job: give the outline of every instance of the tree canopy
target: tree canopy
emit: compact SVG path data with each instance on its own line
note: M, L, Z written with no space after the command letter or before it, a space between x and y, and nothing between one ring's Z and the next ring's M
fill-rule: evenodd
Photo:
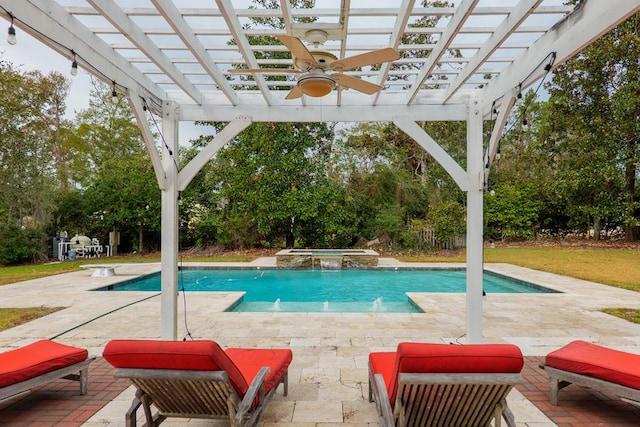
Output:
M427 249L463 237L465 229L465 195L435 160L392 123L291 123L254 123L221 149L180 196L180 240L182 247L215 245L227 248L256 247L342 247L371 245L396 248ZM529 91L516 106L500 142L500 159L492 163L485 201L485 238L520 239L573 235L637 240L640 236L640 196L639 192L640 132L640 17L635 15L555 70L540 93ZM70 119L66 111L69 82L62 74L23 70L0 58L0 92L4 101L0 111L0 265L47 259L47 238L61 231L84 234L106 241L109 231L120 231L123 251L157 250L160 234L160 191L138 127L124 97L113 104L109 87L95 80L88 107ZM462 122L427 122L418 124L463 167L466 161L466 124ZM213 139L203 136L181 147L176 167L182 167ZM421 18L409 25L436 26L437 20ZM248 24L281 27L279 19ZM425 45L433 42L428 32L417 34ZM276 38L264 36L261 45L280 43ZM261 4L279 8L278 1L260 0ZM428 51L406 52L402 55L428 55ZM483 128L488 133L494 123L487 121ZM268 76L284 82L288 77ZM227 124L214 123L218 131Z

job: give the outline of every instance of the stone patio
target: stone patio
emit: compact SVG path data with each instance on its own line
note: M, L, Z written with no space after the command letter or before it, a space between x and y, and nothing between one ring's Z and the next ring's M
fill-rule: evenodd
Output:
M368 402L367 358L370 351L394 350L399 341L464 342L465 326L465 294L411 294L411 298L423 309L425 313L242 313L224 312L242 293L224 293L180 294L178 322L179 338L214 339L223 346L246 347L289 347L295 355L290 368L289 397L283 397L280 389L262 418L265 426L355 426L378 425L374 405ZM589 282L504 264L486 264L485 269L558 290L558 294L489 294L484 306L484 342L517 344L526 356L540 357L576 338L640 354L640 326L599 312L604 307L640 307L640 294ZM15 284L3 286L0 306L21 307L43 305L68 307L58 312L0 333L0 349L14 348L42 338L54 338L59 342L87 348L91 354L101 355L105 343L114 338L158 338L160 334L160 294L129 292L89 292L95 288L159 270L159 263L147 264L121 264L115 266L116 277L93 277L91 269ZM89 427L122 425L133 391L128 389L82 424ZM508 399L519 425L538 426L562 425L553 422L519 391L513 391ZM249 266L275 266L275 258L259 258ZM384 257L379 264L388 267L409 265ZM189 421L188 425L218 425L210 422ZM185 421L172 421L162 425L184 425ZM438 265L410 263L412 267ZM234 262L214 265L237 266Z

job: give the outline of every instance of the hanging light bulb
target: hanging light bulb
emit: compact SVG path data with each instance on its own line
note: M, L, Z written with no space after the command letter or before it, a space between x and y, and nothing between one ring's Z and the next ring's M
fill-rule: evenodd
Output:
M112 101L115 105L118 101L118 95L116 91L116 83L117 82L113 81L112 97Z
M516 102L521 102L523 97L522 92L522 83L519 83L518 88L518 92L516 98Z
M11 45L16 45L17 41L16 36L16 31L13 25L14 18L12 14L10 12L9 15L11 19L10 27L8 29L7 43Z
M70 72L70 74L73 76L77 76L78 72L78 64L76 60L76 55L74 51L72 49L73 59Z

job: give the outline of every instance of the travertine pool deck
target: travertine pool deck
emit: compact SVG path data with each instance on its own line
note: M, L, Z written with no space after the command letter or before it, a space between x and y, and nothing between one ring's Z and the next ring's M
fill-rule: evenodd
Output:
M372 351L393 350L400 341L443 342L463 342L466 327L464 294L410 294L425 313L243 313L223 312L240 297L240 293L199 293L179 294L178 338L183 339L189 330L192 339L214 339L223 346L246 347L289 347L295 355L290 368L289 397L283 397L280 389L262 419L266 426L374 426L378 423L375 408L367 399L367 356ZM600 312L603 307L625 307L640 308L640 294L598 284L505 264L486 264L485 269L555 289L561 294L489 294L484 304L484 341L494 343L506 342L518 345L526 356L542 356L574 339L582 339L622 350L640 354L640 326ZM57 342L88 348L90 353L100 356L105 343L114 338L160 338L160 296L154 293L124 292L90 292L95 288L159 270L159 263L146 264L117 264L113 277L93 277L91 269L10 285L2 286L1 307L62 306L66 309L0 333L0 351L21 346L42 338L55 338ZM519 392L514 390L508 399L519 426L557 426ZM124 424L124 414L131 401L132 391L128 389L85 422L85 426L119 426ZM381 258L380 266L464 267L459 264L405 264L389 258ZM214 263L226 266L275 266L275 258L261 258L251 263ZM220 425L212 422L191 421L187 425ZM171 420L162 425L184 425L185 421Z

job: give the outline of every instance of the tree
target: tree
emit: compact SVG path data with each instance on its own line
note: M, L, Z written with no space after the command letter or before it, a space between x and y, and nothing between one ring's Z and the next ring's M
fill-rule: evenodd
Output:
M602 223L608 221L620 221L626 226L626 239L633 240L640 238L640 204L637 183L640 154L640 64L637 59L640 55L640 15L635 15L558 68L548 89L550 94L547 121L547 134L558 137L548 141L560 164L559 179L564 183L568 202L575 206L572 216L579 221L576 215L579 211L590 217L595 226L597 237Z
M52 196L61 185L59 170L62 165L56 161L56 147L62 146L61 135L67 133L66 124L60 117L64 110L64 100L67 84L59 74L54 73L44 77L39 71L19 73L10 63L0 61L0 93L5 102L0 110L0 196L0 207L4 212L5 219L10 222L16 221L24 226L42 226L49 220L54 200Z
M74 179L82 186L91 185L106 166L111 167L109 160L118 159L124 159L146 150L137 124L125 98L121 96L117 98L117 102L113 102L110 87L99 80L92 79L93 88L90 92L89 108L78 112L76 120L77 132L76 149L78 153L73 165Z
M488 185L489 192L485 198L485 234L493 239L522 238L534 237L537 232L545 234L558 235L569 230L566 199L567 193L562 190L555 153L550 148L549 140L556 140L558 136L549 130L546 125L548 118L547 103L537 101L534 92L527 92L514 109L499 144L500 156L495 158L491 168ZM516 217L521 209L522 217Z
M261 243L277 246L282 240L287 247L292 247L296 241L301 244L321 244L337 239L343 241L351 228L345 218L328 216L324 213L335 211L335 206L344 206L344 201L338 186L332 184L327 177L327 160L333 137L333 128L323 123L294 124L290 123L254 123L218 153L216 157L203 171L203 186L208 189L194 192L207 195L190 206L199 206L200 221L205 221L217 235L216 242L231 246L255 245ZM210 212L202 216L203 206L210 206ZM339 227L338 220L344 223Z
M121 234L121 241L124 248L130 248L141 253L146 252L148 248L157 249L157 246L152 246L145 243L148 238L157 243L160 229L160 192L152 165L146 152L141 152L129 156L107 160L106 159L95 182L85 191L84 196L87 200L90 211L86 213L88 224L87 228L103 236L112 230L118 230Z
M77 117L79 145L83 154L78 158L82 165L78 167L76 179L86 187L83 196L87 201L85 216L87 230L104 236L111 230L121 231L121 240L125 248L129 242L138 252L146 251L145 239L150 237L157 242L160 225L160 192L149 156L141 137L140 131L125 99L121 97L114 103L108 86L94 79L89 108L80 112Z

